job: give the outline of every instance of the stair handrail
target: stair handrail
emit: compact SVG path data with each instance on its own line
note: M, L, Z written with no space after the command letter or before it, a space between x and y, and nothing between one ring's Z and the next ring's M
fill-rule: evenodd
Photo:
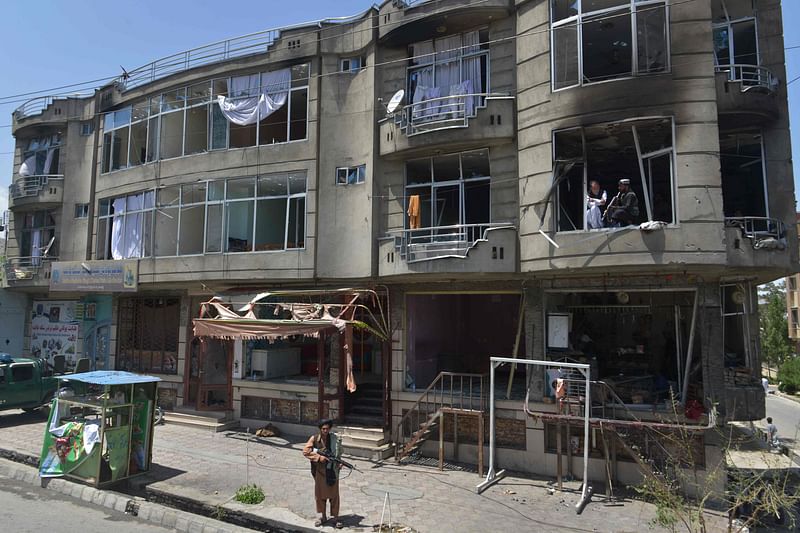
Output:
M403 416L397 426L398 447L404 444L406 435L404 430L405 424L415 416L417 423L411 426L420 429L419 416L422 411L422 403L427 404L424 411L426 419L446 405L452 406L455 395L453 388L453 378L460 378L459 399L462 410L464 405L464 390L463 383L465 378L469 379L470 394L468 398L471 411L485 411L485 390L484 386L485 374L461 373L444 371L439 373L431 383L420 395L415 403ZM474 409L473 398L471 392L474 378L479 380L478 409ZM447 377L451 378L449 400L445 403L445 395L444 382ZM428 399L433 393L433 400ZM430 405L434 405L434 409L430 409Z

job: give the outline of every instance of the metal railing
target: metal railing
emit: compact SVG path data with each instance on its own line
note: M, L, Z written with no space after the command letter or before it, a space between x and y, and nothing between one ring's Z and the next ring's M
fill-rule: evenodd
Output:
M506 94L484 93L468 93L427 99L419 102L408 104L395 114L395 121L408 137L430 132L456 128L465 128L469 126L469 119L475 117L479 108L485 107L488 100L514 98Z
M357 20L365 14L363 13L347 17L329 18L277 28L264 30L225 40L215 42L164 57L142 66L129 71L118 78L117 82L123 90L129 90L167 76L197 67L246 56L268 52L270 47L280 38L281 32L315 25L320 27L324 24L343 24Z
M773 238L777 240L785 239L785 224L780 220L767 217L725 217L725 225L729 227L738 227L742 232L745 237L753 239Z
M769 69L758 65L738 64L731 64L727 65L717 65L714 69L718 72L724 72L728 74L728 82L741 83L741 92L746 92L750 90L757 89L765 90L769 92L774 92L778 85L778 79L773 75Z
M49 262L58 261L58 256L45 255L43 256L24 256L7 258L3 266L6 279L10 284L19 281L33 280L37 277L39 270Z
M61 174L49 174L47 175L38 175L19 177L13 181L9 187L9 198L14 199L36 196L47 186L50 181L63 181L65 175Z
M484 412L486 407L486 398L485 375L481 374L446 372L441 372L419 397L413 406L405 414L397 426L397 442L401 446L409 440L428 423L432 416L438 415L439 411L444 408L473 413Z
M484 223L480 224L464 224L389 231L389 235L395 238L395 247L402 257L410 260L414 260L414 255L418 253L433 254L437 257L457 254L462 255L479 240L485 240L487 231L491 229L502 228L515 228L510 223Z

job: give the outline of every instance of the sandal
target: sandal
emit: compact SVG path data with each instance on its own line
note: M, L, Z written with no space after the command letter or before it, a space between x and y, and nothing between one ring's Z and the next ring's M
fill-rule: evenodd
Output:
M337 529L342 529L344 526L344 524L340 521L336 521L334 527Z
M314 527L321 527L326 521L327 523L327 519L317 519L314 523Z

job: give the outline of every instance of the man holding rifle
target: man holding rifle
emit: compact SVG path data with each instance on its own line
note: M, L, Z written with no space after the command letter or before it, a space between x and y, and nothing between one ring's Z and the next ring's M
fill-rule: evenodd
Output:
M609 204L604 216L609 223L611 227L624 227L635 223L639 216L639 212L638 199L636 195L630 188L630 180L626 178L618 180L618 193Z
M340 459L341 453L341 442L338 436L331 432L333 420L325 419L318 424L319 430L318 434L311 436L303 449L303 455L311 461L311 470L315 485L314 489L316 505L316 510L321 516L315 523L316 528L326 523L328 519L326 515L326 501L330 499L330 512L336 528L340 529L344 526L339 520L339 511L340 503L338 479L341 466L353 467Z

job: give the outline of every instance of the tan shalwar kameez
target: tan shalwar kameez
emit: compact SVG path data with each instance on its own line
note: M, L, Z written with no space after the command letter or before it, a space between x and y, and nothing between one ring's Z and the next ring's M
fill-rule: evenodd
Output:
M332 517L338 517L340 500L338 479L339 465L334 465L334 470L336 473L336 482L332 485L328 485L326 481L326 467L328 463L322 461L322 455L314 451L315 448L319 450L329 450L319 434L310 437L303 450L303 455L311 461L317 463L314 478L315 485L314 490L317 512L325 515L326 511L326 500L330 500L330 512ZM338 438L334 435L330 435L331 441ZM339 456L335 451L332 455Z

